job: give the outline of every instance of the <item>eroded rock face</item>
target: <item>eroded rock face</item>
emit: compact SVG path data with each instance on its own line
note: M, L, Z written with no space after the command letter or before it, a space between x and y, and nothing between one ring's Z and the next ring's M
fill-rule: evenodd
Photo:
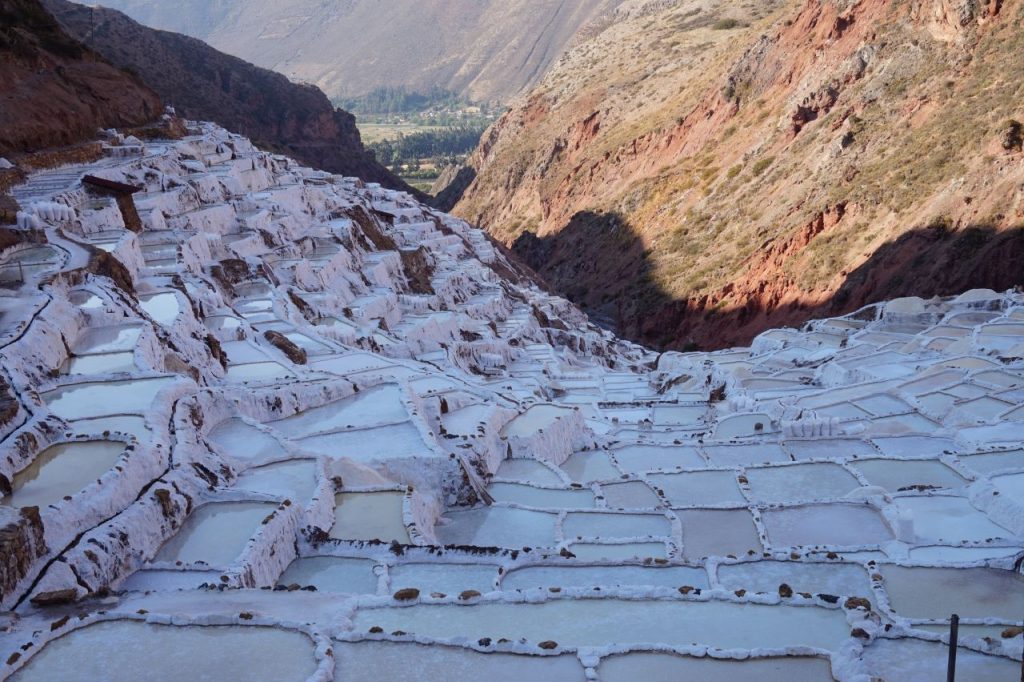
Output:
M136 77L120 70L80 43L62 29L38 0L4 0L0 5L0 31L2 35L0 78L5 84L0 96L0 155L4 156L73 144L93 137L99 128L139 126L157 118L163 109L159 97Z
M462 174L473 179L453 209L513 248L549 285L628 337L661 348L718 348L747 343L762 330L856 309L862 304L903 295L902 282L927 282L936 261L950 283L921 292L944 295L975 286L1013 287L1020 279L1004 276L994 283L988 269L948 262L944 243L917 259L907 254L901 278L886 275L902 237L920 243L929 225L945 221L955 233L979 228L1011 243L1024 214L1021 192L1024 171L1005 151L1020 148L1006 121L1021 120L1020 106L1008 89L994 88L977 101L977 83L1014 65L1021 47L1014 14L995 1L959 0L815 2L764 5L750 18L734 7L681 2L635 20L627 19L573 48L531 93L515 104L487 133ZM951 156L922 151L955 139ZM995 156L1001 159L984 165L975 159ZM913 188L897 179L913 177Z

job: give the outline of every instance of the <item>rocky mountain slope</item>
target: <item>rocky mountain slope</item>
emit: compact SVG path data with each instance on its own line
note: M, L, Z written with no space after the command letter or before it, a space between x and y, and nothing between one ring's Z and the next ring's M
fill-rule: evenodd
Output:
M66 34L37 0L0 0L0 156L10 156L29 151L71 144L93 136L98 128L140 125L158 116L162 109L159 97L132 75L116 68Z
M183 116L195 119L211 120L251 137L265 147L291 156L315 167L380 183L391 188L409 190L408 186L385 169L364 149L352 115L333 106L324 94L315 87L292 83L286 77L219 52L198 40L178 34L150 29L119 12L98 7L88 7L63 0L45 0L46 5L68 31L114 64L139 76Z
M315 83L332 97L362 95L381 85L400 86L423 93L437 86L479 100L507 100L529 86L534 85L582 27L620 4L623 0L390 0L386 4L373 0L218 0L186 0L174 3L151 0L109 0L104 4L124 11L144 24L193 35L224 51L302 81Z
M970 0L805 0L762 4L755 10L730 3L689 1L634 14L572 49L526 99L495 124L461 175L466 189L456 210L511 245L559 291L618 324L621 333L656 345L718 347L747 341L763 329L855 309L867 302L911 293L928 296L974 286L1004 288L1019 284L1024 213L1023 84L1015 75L1024 46L1022 2Z

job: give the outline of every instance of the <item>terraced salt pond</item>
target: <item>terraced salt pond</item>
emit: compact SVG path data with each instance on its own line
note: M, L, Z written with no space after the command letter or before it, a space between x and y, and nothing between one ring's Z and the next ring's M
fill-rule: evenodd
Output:
M45 393L42 397L52 413L66 420L70 420L130 413L139 409L143 409L152 403L158 392L174 383L177 379L173 377L160 377L160 378L74 384Z
M51 642L10 679L20 682L92 682L99 680L114 682L135 682L143 670L145 679L163 682L194 680L198 682L219 682L226 679L244 679L254 682L303 682L317 670L313 643L307 635L275 628L153 625L130 621L110 621L87 626Z
M470 606L440 605L419 605L401 608L359 609L355 615L354 630L363 633L376 626L387 632L399 630L425 637L447 639L459 637L524 638L529 642L555 641L563 647L578 647L659 643L671 645L703 644L720 648L780 648L788 646L805 646L834 651L849 635L849 627L842 611L811 607L772 607L724 602L630 601L611 599L566 600L560 599L537 604L487 603Z
M551 656L521 656L499 653L482 653L458 647L425 646L420 644L377 641L356 642L338 642L334 644L336 655L336 679L347 680L381 679L386 680L407 679L412 670L419 679L444 680L451 682L478 682L485 679L491 682L520 682L524 679L540 682L583 682L586 678L578 659L574 655Z
M299 167L210 125L193 122L185 141L146 141L143 155L30 175L32 201L21 202L57 235L38 187L51 182L74 219L59 227L124 259L139 300L104 276L82 271L27 283L0 296L0 318L16 418L4 426L0 460L15 492L0 507L3 565L0 595L0 679L27 663L26 679L167 679L329 679L335 679L576 680L918 680L943 679L947 648L938 642L954 609L963 616L959 680L1019 679L1021 640L1010 627L1021 623L1024 493L1024 294L975 291L960 297L875 303L854 314L760 335L749 347L709 353L651 352L589 326L569 303L506 278L508 264L482 234L399 193ZM117 224L113 201L79 203L78 177L92 172L141 187L143 232L131 235ZM107 431L135 435L91 463L47 450L49 442L112 440ZM133 620L61 637L83 614ZM264 336L272 329L307 351L308 363L296 363ZM36 474L12 472L39 449ZM409 271L423 256L431 277ZM75 605L38 606L76 595ZM40 504L39 516L11 505Z
M401 492L376 492L374 493L341 493L336 496L335 522L330 531L331 537L346 540L381 540L386 542L397 541L401 543L409 543L409 535L403 519L403 506L405 494Z
M601 682L634 682L638 680L699 680L703 682L734 682L738 680L756 680L760 682L824 682L834 680L828 659L797 657L750 659L742 661L704 657L695 657L649 652L643 652L609 657L602 660L598 670Z
M207 504L198 508L187 520L180 531L162 546L152 561L187 564L202 563L213 566L227 566L238 558L248 541L256 532L264 518L277 508L275 504L252 502L225 502Z
M377 594L378 578L374 571L375 562L367 559L314 556L297 558L285 571L277 582L281 585L315 586L320 592L331 592L365 594Z
M62 502L66 496L72 496L94 482L110 470L125 450L125 443L113 441L83 441L60 444L49 447L38 455L29 466L15 474L12 484L13 495L0 498L0 504L18 507L36 506L41 507Z

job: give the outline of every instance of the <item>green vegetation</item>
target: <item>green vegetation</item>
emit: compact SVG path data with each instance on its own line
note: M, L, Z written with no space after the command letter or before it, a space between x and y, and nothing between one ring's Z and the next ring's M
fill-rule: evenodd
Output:
M430 159L437 163L453 164L476 147L486 126L479 124L428 130L407 135L401 134L395 140L383 140L369 144L368 148L374 153L379 161L390 167L400 167L420 164L421 160Z
M383 87L357 99L342 101L339 105L357 114L357 123L364 143L380 162L418 189L428 191L443 169L448 166L461 164L465 158L478 144L482 134L496 118L496 110L469 102L448 91L436 89L427 94L409 93L400 87Z
M373 115L390 115L421 112L433 109L455 109L467 102L460 98L456 93L436 87L427 93L409 92L403 87L384 86L375 89L369 93L358 97L341 99L335 103L342 108L358 116Z
M751 172L755 177L760 175L772 165L775 160L775 156L768 156L757 161L751 169Z

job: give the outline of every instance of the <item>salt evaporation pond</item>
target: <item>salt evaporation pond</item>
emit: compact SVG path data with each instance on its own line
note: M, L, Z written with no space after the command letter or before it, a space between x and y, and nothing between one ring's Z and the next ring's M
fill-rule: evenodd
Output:
M691 680L695 682L736 682L740 680L755 680L759 682L831 682L833 678L829 661L823 658L791 657L750 659L739 661L706 657L694 657L652 652L640 652L603 658L598 669L601 682L635 682L639 680Z
M241 474L233 486L236 490L243 490L281 497L304 503L312 497L316 483L316 466L314 460L296 460L251 469Z
M573 410L569 408L547 404L531 406L528 410L511 421L501 430L501 435L511 437L526 437L531 436L542 430L549 428L559 419L572 414Z
M573 454L559 467L567 473L574 482L585 483L619 478L623 473L615 468L606 453L601 452L578 452Z
M654 536L666 537L671 535L671 523L664 515L652 514L618 514L599 512L588 513L584 512L571 512L566 515L563 525L563 533L568 538L630 538Z
M83 383L66 386L43 394L43 399L52 413L64 419L69 420L129 413L150 406L159 391L177 381L177 377L159 377L159 378L104 382Z
M833 545L842 546L876 545L892 540L892 533L877 510L863 505L831 504L820 504L781 509L768 509L763 512L762 516L770 542L775 546Z
M555 542L555 525L558 517L553 514L530 510L497 506L489 506L460 511L450 510L443 517L447 522L439 523L434 530L441 544L488 546L502 546L512 548L553 546Z
M949 648L946 644L909 639L891 640L882 639L874 642L865 648L862 658L872 676L882 679L903 682L933 682L944 679L946 674ZM961 647L957 653L957 678L973 682L1014 682L1020 678L1021 663L1009 659L981 654Z
M687 509L676 512L683 526L683 556L688 559L698 559L711 556L730 556L739 557L752 553L758 553L763 550L751 513L745 509L732 510L726 509Z
M572 543L568 549L580 561L615 561L645 559L649 558L662 559L667 558L667 549L664 542L651 542L647 543L618 543L612 544L590 543Z
M959 569L906 567L887 565L881 569L891 608L900 616L917 619L948 619L953 612L964 618L999 618L1010 622L1019 621L1024 610L1024 577L1013 571L987 568L967 568Z
M469 606L453 605L424 605L356 610L353 630L363 633L376 626L387 632L398 630L421 636L442 639L459 637L525 639L531 642L552 640L565 647L578 647L658 643L672 645L704 644L720 648L779 648L802 645L833 651L849 636L849 627L843 611L813 607L775 607L727 602L627 601L612 599L560 600L534 604L488 603Z
M264 518L276 508L276 504L252 502L208 503L196 509L183 525L182 529L162 546L153 562L179 562L186 564L201 562L216 566L227 566L238 558L248 541L255 533Z
M665 506L664 501L648 486L640 481L626 481L621 483L603 484L601 488L607 507L624 509L635 508L652 508Z
M435 457L433 451L426 445L420 432L412 422L405 422L400 424L332 433L304 438L297 441L303 448L311 453L336 457L345 457L361 462L419 457Z
M355 426L362 427L403 421L409 418L401 401L401 392L397 385L385 384L326 405L309 409L270 424L274 428L290 438L299 438L315 434L341 430Z
M651 567L639 566L536 566L513 570L502 579L502 590L522 590L557 587L566 588L570 587L637 586L663 587L675 589L684 586L704 589L708 587L707 575L704 569L684 566Z
M993 538L1007 538L1013 536L1008 530L992 522L985 514L973 507L967 499L958 497L938 496L926 497L899 497L893 502L903 514L912 518L914 524L913 528L919 542L940 542L981 541Z
M746 504L746 500L739 488L735 473L731 471L696 471L676 474L652 474L647 477L651 484L662 490L671 505L676 507L710 505Z
M139 302L140 306L153 320L162 325L167 326L173 324L180 312L180 304L177 295L172 292L163 292L148 296L139 297Z
M849 465L857 470L873 485L881 486L890 492L895 492L918 486L955 489L963 486L967 483L962 477L950 468L938 461L932 460L900 460L875 459L853 462Z
M231 418L217 425L208 435L210 442L219 450L230 457L257 462L262 462L278 458L284 455L284 449L278 441L264 432L239 418Z
M130 351L70 357L64 367L64 373L71 375L85 375L124 372L129 372L137 369L134 354Z
M588 489L566 489L544 488L513 483L494 483L488 487L488 491L496 501L519 504L524 506L542 508L591 508L595 506L594 493Z
M318 591L361 594L377 594L378 579L373 570L375 562L365 559L317 556L296 558L278 580L278 584L288 586L295 584L302 586L315 586Z
M753 498L761 502L791 502L807 500L839 498L861 486L854 476L837 464L829 463L811 463L767 468L747 468L746 473Z
M24 469L15 474L12 484L13 495L0 498L0 504L21 507L34 506L43 507L61 502L65 496L73 495L94 482L111 468L125 450L125 443L113 441L84 441L53 445L42 452Z
M784 583L796 593L802 592L840 596L859 596L873 599L873 593L867 573L861 565L852 564L791 562L774 561L758 561L738 564L723 564L718 566L718 579L722 586L729 590L744 589L748 591L775 594Z
M405 494L401 492L389 492L359 493L349 492L336 495L335 522L330 531L330 537L347 540L366 540L397 541L401 543L409 543L409 535L403 519L403 503Z
M558 474L539 461L525 458L510 458L502 461L496 474L497 478L526 482L537 485L552 487L562 485L562 481Z
M137 345L143 328L138 325L116 325L86 329L80 334L73 347L73 352L77 355L98 354L131 351Z
M619 465L626 473L638 473L651 470L670 470L678 468L700 468L707 465L696 449L691 447L681 447L642 445L633 445L614 450L612 454Z
M406 588L416 588L425 593L459 594L466 590L473 590L483 593L494 591L497 574L497 566L470 564L411 563L394 566L389 569L391 592Z
M358 643L340 642L334 643L336 680L399 680L406 679L441 680L448 682L521 682L526 679L536 682L581 682L585 681L584 670L574 655L548 656L532 656L497 653L482 653L458 647L428 646L412 643L367 641Z
M274 628L227 626L164 626L123 620L99 623L76 630L49 643L10 679L20 682L97 682L135 682L141 678L158 682L221 682L227 679L243 679L249 682L303 682L316 671L315 649L312 640L304 634Z
M140 440L146 440L149 434L149 430L143 417L136 415L115 415L111 416L74 420L69 423L79 434L92 434L121 433L134 436Z

